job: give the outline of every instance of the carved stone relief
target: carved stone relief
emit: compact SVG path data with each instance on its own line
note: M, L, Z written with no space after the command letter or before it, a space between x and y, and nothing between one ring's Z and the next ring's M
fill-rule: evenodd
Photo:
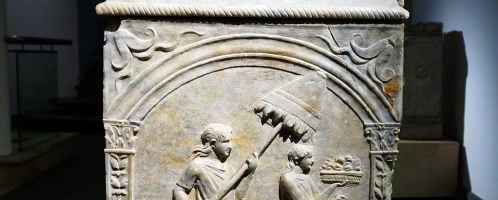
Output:
M363 176L363 167L360 159L354 156L348 155L340 156L336 156L335 158L327 160L325 164L321 166L320 177L321 181L325 183L344 182L348 182L352 184L357 184L361 183L361 180Z
M370 144L370 151L371 175L373 178L373 183L371 183L371 199L391 199L392 178L396 156L398 153L397 146L398 142L399 124L372 124L365 127L365 136Z
M143 66L143 63L149 63L154 55L159 56L165 56L161 52L167 53L175 49L179 44L182 37L186 35L193 35L200 36L203 34L193 31L188 31L180 32L176 35L167 39L160 38L154 28L147 27L140 30L145 30L140 33L144 37L140 37L136 34L125 28L120 28L114 31L106 31L104 38L105 44L104 49L108 54L104 59L104 71L108 81L105 82L105 95L109 95L113 96L118 94L122 88L125 88L134 75L138 74ZM121 26L128 26L126 20Z
M329 25L325 24L291 25L234 24L181 22L154 20L123 20L119 28L106 32L105 57L105 107L107 190L107 199L365 199L390 199L392 171L397 152L397 135L399 131L401 86L400 51L403 37L400 25Z
M132 193L131 183L133 182L132 175L133 157L135 153L135 148L134 143L137 138L136 134L138 133L139 127L139 123L131 123L128 121L108 120L104 120L106 146L105 153L107 153L106 160L106 179L108 183L107 194L107 199L128 199Z

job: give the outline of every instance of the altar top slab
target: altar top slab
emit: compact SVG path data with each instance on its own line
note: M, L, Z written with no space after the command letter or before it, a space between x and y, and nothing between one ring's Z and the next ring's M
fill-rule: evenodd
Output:
M143 0L139 1L135 0L108 0L105 2L101 3L96 6L96 11L99 15L118 16L169 16L192 17L241 17L264 18L302 18L325 19L347 19L400 20L407 19L410 15L403 7L403 0L295 0L281 0L277 1L259 0Z

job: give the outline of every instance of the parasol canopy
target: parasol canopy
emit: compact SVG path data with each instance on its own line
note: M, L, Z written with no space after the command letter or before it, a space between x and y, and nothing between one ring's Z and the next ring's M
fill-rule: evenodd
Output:
M278 129L272 136L267 139L255 154L260 158L279 134L282 129L286 129L290 140L296 142L301 141L305 143L309 141L317 132L316 128L319 122L321 115L322 106L324 97L323 93L326 88L326 75L322 72L313 72L294 80L272 91L264 96L254 107L254 111L261 119L262 124L268 124ZM245 162L217 194L214 200L221 200L233 187L237 183L243 178L249 166Z
M322 72L313 72L302 77L292 81L272 91L264 96L254 107L254 111L261 119L262 124L268 124L275 127L280 123L282 123L282 127L290 131L291 133L290 137L299 141L308 142L317 131L316 131L321 115L323 101L324 97L323 93L326 88L326 75Z

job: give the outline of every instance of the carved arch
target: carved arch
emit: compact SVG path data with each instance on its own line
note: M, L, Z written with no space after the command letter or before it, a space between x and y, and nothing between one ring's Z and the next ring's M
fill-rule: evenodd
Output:
M324 72L328 79L327 88L345 102L357 115L364 124L365 136L370 145L371 176L370 185L370 199L389 200L391 195L390 187L392 172L397 153L397 135L399 131L399 114L395 110L374 80L359 71L351 62L331 51L317 46L311 43L293 38L274 35L256 34L248 34L228 35L210 38L176 49L149 66L138 74L131 77L128 84L113 98L114 103L105 108L104 118L107 145L106 151L107 191L107 199L133 199L133 160L135 151L134 142L140 127L140 123L147 115L153 109L169 94L188 82L210 73L232 67L240 67L240 65L231 65L230 61L250 61L246 67L263 67L274 68L299 74L283 67L278 65L258 64L256 60L270 61L288 63L311 70ZM218 63L215 65L207 64Z
M349 62L327 50L305 41L283 36L247 33L249 34L235 34L209 38L177 49L151 65L131 80L128 86L115 98L113 103L104 115L107 119L125 119L131 121L140 121L168 94L186 82L176 81L177 77L184 76L191 70L209 63L235 59L251 59L256 58L274 60L293 64L314 70L326 72L329 82L329 89L342 99L360 118L364 124L373 123L395 123L399 121L399 117L380 88L369 78L356 69ZM211 73L209 69L204 74ZM189 77L193 80L197 77ZM166 88L165 85L171 86Z

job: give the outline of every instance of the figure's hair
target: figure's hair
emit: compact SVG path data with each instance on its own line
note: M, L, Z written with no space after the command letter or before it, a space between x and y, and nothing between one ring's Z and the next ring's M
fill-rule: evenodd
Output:
M201 136L201 140L202 144L204 144L208 143L212 140L214 139L217 141L221 141L231 136L232 130L232 128L223 124L219 124L211 123L213 124L209 124L205 127L203 132Z
M295 166L295 163L293 162L297 161L299 162L307 156L313 154L313 146L304 144L296 144L292 146L288 153L288 166L284 169L283 173L287 173L288 172Z
M230 137L232 132L232 128L228 126L221 124L217 124L213 123L207 125L201 135L201 142L202 144L194 146L192 152L192 157L194 158L201 157L205 157L209 156L212 150L210 146L210 141L214 140L218 141L222 141Z
M194 146L192 150L192 154L191 159L193 159L199 157L205 157L209 156L212 150L212 148L207 144L205 145L202 144Z

